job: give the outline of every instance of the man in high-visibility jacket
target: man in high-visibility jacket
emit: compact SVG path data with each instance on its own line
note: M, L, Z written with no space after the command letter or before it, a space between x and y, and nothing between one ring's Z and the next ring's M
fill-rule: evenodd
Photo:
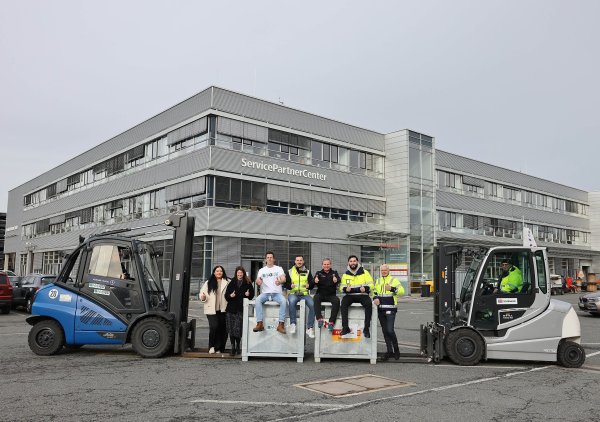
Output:
M387 350L381 360L386 361L393 355L397 361L400 355L398 342L394 327L397 310L397 295L404 295L404 289L400 281L391 275L388 264L383 264L380 268L381 277L376 280L374 288L374 296L373 303L378 306L378 318L383 332Z
M522 289L523 285L523 279L521 271L519 268L513 265L507 260L503 260L501 264L500 284L499 285L500 291L503 293L520 293Z
M360 303L365 309L365 314L363 334L366 338L370 338L370 326L372 314L372 303L369 294L373 286L373 280L369 272L359 265L358 256L352 255L348 258L348 265L347 270L342 276L340 284L340 291L345 294L341 302L342 328L341 335L342 337L351 333L348 320L348 308L353 303Z
M303 255L299 255L295 257L294 266L286 272L286 287L288 291L289 312L290 320L289 332L293 335L296 331L297 313L296 305L300 300L304 300L308 310L308 314L306 324L307 328L306 333L310 338L314 338L314 331L315 315L313 299L309 293L314 286L313 277L309 269L305 268Z

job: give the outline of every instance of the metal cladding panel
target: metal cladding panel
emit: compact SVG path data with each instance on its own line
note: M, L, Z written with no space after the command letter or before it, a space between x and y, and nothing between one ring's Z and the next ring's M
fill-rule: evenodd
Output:
M255 235L260 237L277 236L286 236L291 240L308 239L347 240L348 235L382 229L382 225L322 219L299 216L294 216L271 213L221 208L211 208L208 230L216 232L229 232L240 233L240 235Z
M331 197L332 206L333 208L344 209L350 209L350 197L346 196L332 194Z
M205 193L205 177L204 176L189 180L172 185L167 186L165 190L165 199L168 201L180 198L185 198Z
M325 257L331 259L331 268L337 271L341 275L346 271L347 267L348 257L351 255L355 255L361 258L361 247L357 245L333 244L311 243L311 260L313 273L321 269L322 267L322 261Z
M367 212L369 211L369 207L368 203L372 201L367 200L369 199L361 198L360 198L355 197L351 198L351 204L350 209L356 211L360 211Z
M560 226L569 227L589 231L589 219L524 207L508 203L494 201L452 193L441 190L437 190L436 201L437 208L447 208L464 213L478 213L516 220L520 220L524 217L526 221Z
M264 178L266 183L270 179L303 184L321 187L360 193L384 197L385 180L361 175L314 167L291 162L270 157L251 155L236 151L211 146L211 168L221 171ZM242 158L249 162L255 162L267 164L275 164L281 168L287 168L325 175L326 180L313 179L305 177L290 175L283 173L245 166L242 166Z
M600 192L590 192L588 196L589 196L589 210L590 218L591 240L591 244L592 248L596 250L600 250Z
M311 192L312 191L303 189L292 188L290 189L291 195L290 202L302 204L311 204Z
M288 202L290 201L290 188L286 186L274 185L269 184L267 187L267 198L268 200Z
M471 246L486 246L488 247L513 245L522 246L522 239L516 239L491 236L483 236L474 234L458 233L444 231L440 231L437 235L438 242L444 244L459 244L463 245L467 244ZM548 247L549 255L566 257L567 255L575 257L582 258L589 256L593 253L590 247L575 245L561 244L536 241L539 247Z
M379 214L386 214L386 203L382 201L376 201L370 200L368 203L368 212Z
M331 207L331 195L327 193L314 191L312 192L311 205L313 205L325 207Z
M82 208L101 201L116 197L123 197L132 192L143 189L151 190L157 184L205 170L208 166L209 158L209 150L206 148L148 168L99 185L59 199L26 211L22 213L24 221L36 220L43 217Z
M265 122L294 129L300 131L346 142L356 145L384 151L384 138L383 134L342 123L312 114L290 108L281 105L214 87L213 108L230 113Z
M22 185L27 193L53 181L90 166L94 162L107 158L119 151L124 150L136 143L148 138L179 123L199 114L209 109L211 100L211 87L160 113L124 132L77 156L31 180Z
M528 189L544 192L575 200L584 203L588 201L587 192L582 190L570 187L564 185L496 166L443 151L436 150L435 165L436 169L439 167L446 169L456 170L459 173L467 173L473 175L479 176L483 179L490 181L498 181Z
M231 279L235 278L235 267L241 264L241 238L223 237L214 236L213 257L213 267L217 265L222 265L225 269L226 275Z

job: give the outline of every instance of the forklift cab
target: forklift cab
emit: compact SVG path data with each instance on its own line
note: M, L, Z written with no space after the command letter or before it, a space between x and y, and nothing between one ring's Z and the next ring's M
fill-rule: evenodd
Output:
M151 246L135 239L116 237L93 239L75 251L67 262L64 273L57 279L57 284L70 278L75 281L74 286L81 295L88 298L104 307L112 313L128 321L134 320L136 315L154 311L166 311L166 303L164 290L158 270L155 254Z
M477 329L485 336L502 336L507 329L533 317L543 312L549 304L550 294L547 283L547 261L544 248L523 248L497 247L491 249L485 256L475 257L466 275L460 295L460 318L467 324Z

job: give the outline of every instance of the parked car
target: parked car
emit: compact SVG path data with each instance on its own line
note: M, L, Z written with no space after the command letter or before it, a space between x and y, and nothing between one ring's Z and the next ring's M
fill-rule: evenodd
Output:
M27 312L31 314L31 308L35 294L40 288L55 281L57 275L43 274L31 274L22 278L13 288L13 307L24 306Z
M594 292L582 295L579 299L579 306L580 310L589 312L593 315L600 316L600 291Z
M0 306L2 314L8 314L12 306L13 287L12 286L9 277L6 272L0 272Z

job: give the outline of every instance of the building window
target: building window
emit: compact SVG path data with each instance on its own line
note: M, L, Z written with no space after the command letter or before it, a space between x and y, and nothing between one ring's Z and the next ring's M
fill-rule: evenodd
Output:
M317 218L324 218L329 219L330 217L331 210L329 207L311 206L311 216Z
M288 202L267 200L267 212L283 214L288 214Z

